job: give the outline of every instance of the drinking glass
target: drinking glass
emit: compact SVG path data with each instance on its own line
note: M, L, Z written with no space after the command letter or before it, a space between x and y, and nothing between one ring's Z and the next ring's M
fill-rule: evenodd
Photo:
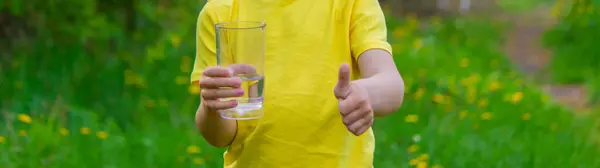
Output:
M218 66L229 68L233 73L234 77L240 78L243 81L241 86L244 90L244 96L221 99L223 101L234 100L238 102L237 106L233 108L218 111L221 117L226 119L243 120L257 119L263 116L263 105L264 85L265 75L264 77L265 55L265 23L261 22L245 21L230 21L216 24L216 38L217 60Z

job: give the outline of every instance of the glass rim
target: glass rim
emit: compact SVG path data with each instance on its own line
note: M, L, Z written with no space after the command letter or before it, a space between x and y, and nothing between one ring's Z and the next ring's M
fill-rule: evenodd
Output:
M222 21L224 22L219 22L215 24L215 27L218 29L232 29L236 30L245 29L251 29L264 28L266 27L266 23L265 22L255 21ZM233 23L248 23L252 25L246 26L231 27L226 26Z

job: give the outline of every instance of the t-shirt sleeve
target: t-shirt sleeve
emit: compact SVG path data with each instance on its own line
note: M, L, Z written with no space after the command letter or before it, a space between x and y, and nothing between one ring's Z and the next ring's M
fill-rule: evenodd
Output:
M216 24L216 20L214 15L210 13L208 3L200 12L197 20L196 33L196 52L193 70L191 74L191 82L196 85L199 81L204 69L209 66L213 66L216 65L216 45L215 30L214 25Z
M350 27L350 38L352 54L354 58L358 60L358 57L364 52L371 49L381 49L387 51L391 54L392 53L392 49L390 45L387 41L387 31L385 19L383 12L379 4L378 0L355 0L351 14Z

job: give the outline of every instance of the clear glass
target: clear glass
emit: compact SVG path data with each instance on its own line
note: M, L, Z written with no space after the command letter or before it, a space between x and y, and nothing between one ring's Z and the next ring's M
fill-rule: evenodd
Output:
M226 67L232 70L235 77L241 78L243 82L241 86L244 90L244 96L222 99L224 101L231 100L235 100L239 103L236 107L219 111L221 117L228 119L243 120L257 119L263 116L263 105L264 85L265 75L264 77L265 55L265 30L266 25L262 22L240 21L232 21L230 22L223 22L216 24L216 32L217 64L222 67Z

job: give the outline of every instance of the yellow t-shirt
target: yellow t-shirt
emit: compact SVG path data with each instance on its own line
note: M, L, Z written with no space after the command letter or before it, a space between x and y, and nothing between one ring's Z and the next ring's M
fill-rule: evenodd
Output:
M230 147L224 155L225 167L278 168L301 168L372 167L374 147L374 135L371 129L358 137L351 134L342 123L333 89L337 81L338 69L342 63L350 63L353 73L352 78L357 79L360 75L356 61L362 52L371 49L383 49L391 53L391 48L386 39L387 34L384 15L377 0L258 0L234 2L238 0L212 0L207 3L199 14L197 26L197 52L193 71L191 75L192 82L198 82L204 68L216 65L215 23L235 19L249 21L264 21L266 25L266 47L264 116L258 120L238 121L238 132ZM232 11L234 4L238 4L239 12Z

